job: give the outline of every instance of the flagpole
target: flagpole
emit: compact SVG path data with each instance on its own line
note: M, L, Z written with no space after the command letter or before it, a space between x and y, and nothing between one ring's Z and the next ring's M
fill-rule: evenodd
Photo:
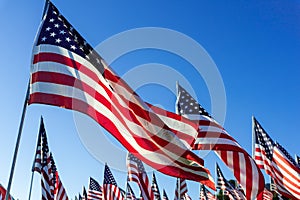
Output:
M29 193L28 200L32 199L31 198L32 187L33 183L34 171L32 171L31 179Z
M7 190L5 197L5 200L9 200L8 199L10 195L10 191L13 177L16 161L21 137L23 126L24 121L27 108L28 104L29 94L29 90L30 82L28 82L28 85L26 94L24 103L23 108L21 119L19 126L19 127L15 149L13 157L11 169L8 183Z
M254 125L254 117L252 114L252 158L256 157L255 156L255 140Z

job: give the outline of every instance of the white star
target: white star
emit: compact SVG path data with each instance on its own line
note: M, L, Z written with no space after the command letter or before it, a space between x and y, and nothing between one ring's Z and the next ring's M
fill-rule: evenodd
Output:
M84 56L88 59L90 59L88 55Z
M47 27L46 30L46 31L50 31L51 29L51 27Z
M99 65L100 63L100 61L97 57L96 61Z
M50 35L51 37L55 37L56 33L54 32L53 31Z
M70 48L74 50L76 50L76 49L75 45L71 45Z
M55 24L54 27L59 28L59 24Z
M47 38L45 36L40 40L45 41Z
M60 34L64 34L63 35L66 33L63 29L62 31L61 29Z
M60 40L59 38L55 40L56 43L60 43L61 42L61 38Z
M63 21L62 20L59 16L58 19L59 21Z
M72 41L71 40L68 36L65 40L68 42Z
M52 18L48 21L50 22L54 22L54 19Z
M55 11L53 11L53 14L57 15L57 12Z
M79 48L80 48L80 50L84 51L82 44Z

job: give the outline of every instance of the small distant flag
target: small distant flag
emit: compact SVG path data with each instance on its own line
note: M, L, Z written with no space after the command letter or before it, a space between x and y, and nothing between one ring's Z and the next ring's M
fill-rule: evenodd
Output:
M135 194L134 193L128 181L127 180L126 187L126 200L136 200Z
M83 199L86 200L87 200L87 193L85 187L83 185L83 190L82 195L83 193Z
M217 198L209 191L208 191L204 185L200 185L200 200L217 200Z
M103 199L106 200L125 200L119 187L118 187L116 182L108 166L109 165L105 165L104 173L103 190Z
M169 200L169 199L164 189L163 190L163 200Z
M132 154L128 152L127 159L128 179L131 181L136 182L140 188L141 191L141 195L143 199L148 199L150 200L154 199L154 194L152 190L151 185L144 167L142 161L140 160Z
M154 194L155 200L161 200L160 192L159 189L156 178L154 171L152 174L152 185L151 187Z
M102 188L98 182L94 179L91 177L90 177L88 189L87 196L87 200L102 200L103 192L102 193Z
M187 184L185 180L183 179L177 178L175 190L175 196L174 200L183 200L181 199L185 200L184 199L185 194L188 192Z

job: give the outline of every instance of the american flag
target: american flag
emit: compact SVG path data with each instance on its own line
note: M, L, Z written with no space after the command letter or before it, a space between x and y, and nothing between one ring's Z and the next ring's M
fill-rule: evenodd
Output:
M129 183L130 182L127 182L126 187L126 200L136 200L135 194L134 193Z
M196 139L193 149L198 150L214 150L215 152L229 168L233 171L234 175L238 181L243 187L245 191L247 199L252 199L256 198L259 194L263 192L264 186L264 179L263 175L252 157L238 144L236 140L227 133L225 129L214 120L208 113L185 89L178 85L177 108L177 112L186 117L194 121L199 124L200 129L198 137Z
M300 168L300 157L296 155L295 156L295 160L297 164L298 168Z
M40 125L39 132L37 140L36 152L35 157L33 164L32 170L33 172L35 171L39 173L41 173L42 164L41 163L41 159L42 137L43 134L46 134L45 131L43 120L43 119L41 116Z
M54 199L57 200L68 200L68 196L66 191L61 181L55 164L54 159L52 153L50 159L51 159L51 163L52 173L55 177L54 179L53 177L54 183Z
M88 115L100 124L109 132L130 152L139 152L136 156L150 166L170 176L176 176L197 181L205 181L213 187L213 180L210 180L210 175L208 170L203 167L203 160L190 150L174 133L176 129L168 127L160 117L156 115L124 81L114 73L101 57L86 41L65 18L49 0L45 9L45 13L37 35L33 51L33 62L31 68L31 79L29 104L38 103L57 106L78 111ZM197 133L197 126L192 132ZM173 121L181 121L174 118ZM188 125L192 126L190 122Z
M255 147L254 158L259 168L264 169L265 169L266 173L270 175L272 175L272 158L274 142L257 120L253 117L253 132L255 135Z
M68 200L68 197L65 189L60 179L58 172L56 170L56 179L55 190L55 194L54 199L57 200Z
M122 194L120 188L118 187L116 182L108 166L109 165L105 165L104 175L103 188L103 200L125 200L125 199Z
M82 195L83 193L83 199L85 200L89 199L87 197L87 193L85 187L83 185L83 190Z
M87 195L87 200L102 200L103 193L102 192L102 188L98 182L96 180L91 177L90 177L89 181L89 185Z
M273 200L273 196L272 192L268 191L265 187L263 194L263 200Z
M42 199L49 200L54 200L54 192L56 180L55 174L56 168L53 161L52 155L49 150L46 132L47 131L43 130L41 135L42 139L41 150L41 181L42 195ZM44 125L39 126L43 128L44 128ZM43 121L40 122L43 123Z
M151 185L146 172L145 171L142 161L140 160L132 154L128 152L127 159L128 179L131 181L135 182L138 184L141 191L141 197L144 199L154 200L154 194L152 190Z
M297 166L296 162L294 160L290 155L280 144L276 143L273 149L272 167L274 174L273 173L274 182L275 182L280 193L287 197L292 198L300 199L300 170ZM291 195L285 192L288 191Z
M168 196L167 195L167 194L163 188L163 198L161 199L165 200L169 200Z
M4 199L6 195L6 190L0 183L0 200ZM9 195L9 200L13 199L13 200L15 199L13 198L10 196Z
M246 198L237 188L228 181L227 180L224 176L218 164L216 164L217 180L217 188L223 190L228 196L230 198L237 200L245 200Z
M175 190L175 196L174 200L180 200L184 199L185 194L188 192L187 184L185 180L180 178L177 178Z
M204 185L200 185L200 200L217 200L216 196L214 195L208 190L206 188Z
M154 171L152 174L152 183L151 187L154 194L155 200L161 200L160 192L159 189L156 178Z
M255 138L255 159L260 168L265 169L266 173L273 177L273 178L278 190L278 192L287 197L294 198L300 198L300 171L295 161L283 147L277 143L274 143L270 136L266 132L255 118L253 118Z

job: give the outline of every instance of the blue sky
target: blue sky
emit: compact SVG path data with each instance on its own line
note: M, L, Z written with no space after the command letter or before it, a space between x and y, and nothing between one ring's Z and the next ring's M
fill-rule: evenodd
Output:
M224 126L233 137L251 154L252 149L251 116L255 116L272 138L284 146L292 155L299 154L299 131L300 73L300 5L299 1L253 1L249 2L239 1L232 3L217 1L143 1L126 1L101 2L93 0L84 1L61 1L53 0L53 2L63 14L92 46L96 46L111 36L130 29L145 27L161 27L177 31L193 39L204 48L216 64L224 84L226 95L226 116ZM27 199L31 173L30 171L34 155L40 115L43 115L51 149L54 155L63 182L71 199L80 191L83 185L87 186L88 179L91 175L101 183L103 179L103 163L96 159L80 139L82 135L93 134L93 127L99 128L94 122L82 116L75 115L71 111L44 105L29 105L27 112L11 193L18 199ZM31 54L33 43L41 18L44 2L31 0L23 2L0 0L0 32L1 72L2 76L0 87L2 94L0 106L1 113L0 118L0 184L7 185L13 151L15 144L19 121L30 71ZM182 74L188 81L201 104L210 112L212 106L209 92L204 80L185 59L171 53L155 49L141 49L122 56L111 65L121 76L138 66L151 63L158 63L169 67ZM160 105L169 110L174 111L175 96L171 91L175 89L175 83L173 88L165 88L158 84L145 84L137 90L141 97L151 103ZM174 197L175 179L159 174L157 177L160 188L165 188L170 198ZM212 153L205 157L206 165L214 176L214 161L221 163ZM32 199L40 199L40 177L36 175L34 181L34 188ZM188 182L190 193L193 199L198 198L199 184ZM123 188L126 177L125 173L112 169L117 181ZM106 155L113 157L110 150L96 145ZM223 170L228 178L232 178L232 174L221 164ZM144 77L136 77L136 80L127 80L133 83L137 82ZM120 165L125 165L124 158L120 158ZM118 144L106 134L119 149ZM81 124L89 124L81 130ZM116 44L112 49L119 49ZM153 72L161 75L158 70ZM168 74L162 75L167 78Z

